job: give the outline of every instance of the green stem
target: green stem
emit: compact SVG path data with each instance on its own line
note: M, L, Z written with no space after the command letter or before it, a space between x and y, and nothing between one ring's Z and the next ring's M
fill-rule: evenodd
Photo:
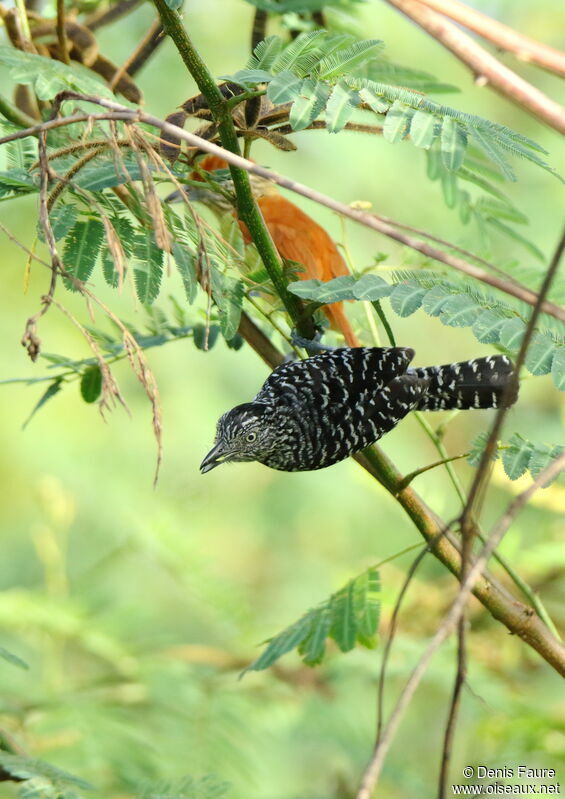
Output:
M495 550L492 556L509 576L516 586L529 601L536 611L538 615L558 640L561 640L555 625L551 619L540 598L522 577L518 574L507 560ZM437 451L444 460L447 472L463 507L466 503L466 495L460 480L450 460L445 446L442 441L443 429L441 434L435 432L420 412L415 412L416 418L432 442ZM477 524L476 535L484 544L486 540Z
M311 339L314 335L315 329L311 318L299 323L301 304L297 298L289 292L279 256L259 209L254 199L248 173L244 170L229 165L236 193L238 216L246 225L273 284L284 306L297 328L299 334ZM201 93L206 99L210 110L217 124L221 141L224 148L240 156L238 137L230 112L230 108L204 62L196 50L183 26L178 12L171 10L164 0L153 0L158 12L165 31L172 39L185 65L195 81Z
M15 106L10 103L7 99L0 95L0 112L7 120L20 127L25 128L32 127L37 124L37 121L23 112Z
M251 91L252 90L240 93L226 100L225 103L230 111L235 107L246 100L251 99L258 97L264 96L266 94L266 90L257 90Z
M391 346L395 347L396 343L394 335L391 327L382 308L381 302L377 300L371 303L376 311L384 328L388 338Z

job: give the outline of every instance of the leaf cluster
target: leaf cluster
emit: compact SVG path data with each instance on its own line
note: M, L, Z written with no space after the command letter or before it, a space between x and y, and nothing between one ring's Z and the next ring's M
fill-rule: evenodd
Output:
M350 651L357 643L368 648L375 648L380 610L380 579L378 571L373 568L369 568L323 602L303 615L300 619L269 640L264 651L245 671L262 670L269 667L285 654L296 648L305 664L311 666L321 663L325 655L327 638L332 638L342 652Z

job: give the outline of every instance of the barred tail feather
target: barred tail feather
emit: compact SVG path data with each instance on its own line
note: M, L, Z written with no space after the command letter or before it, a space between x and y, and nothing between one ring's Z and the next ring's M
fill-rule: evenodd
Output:
M514 371L514 365L510 359L503 355L495 355L447 365L411 369L417 376L429 380L429 386L425 396L420 401L417 409L432 411L454 409L474 409L497 408L503 402L508 407L517 400L518 390L513 391L511 395L506 395L506 388Z

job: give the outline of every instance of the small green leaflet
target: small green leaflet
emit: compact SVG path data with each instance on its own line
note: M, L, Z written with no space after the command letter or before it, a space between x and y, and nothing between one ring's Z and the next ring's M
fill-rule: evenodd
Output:
M196 257L186 246L178 242L173 242L172 251L174 259L182 279L186 297L189 303L193 302L197 293L198 283L196 275Z
M72 204L62 204L60 203L53 208L49 215L51 225L54 238L57 241L65 237L73 227L77 219L78 213L78 207ZM43 228L38 222L38 236L41 241L45 241Z
M102 373L99 365L93 365L85 370L81 377L80 388L81 396L86 403L94 403L100 396L102 388Z
M527 470L532 451L530 443L526 440L521 438L517 433L510 440L510 447L502 451L502 461L506 475L512 480L515 480L522 476Z
M380 605L379 599L380 589L380 580L378 571L371 567L315 608L310 610L296 622L268 641L265 650L245 671L267 669L282 656L296 647L305 664L312 666L321 662L324 656L327 638L332 637L342 652L350 651L357 643L372 649L376 644Z
M87 282L93 271L104 236L104 230L102 222L96 219L87 219L89 220L76 222L66 237L63 252L63 261L66 271L82 282ZM70 278L63 278L64 284L70 291L78 291Z
M140 165L135 157L123 157L119 159L96 158L93 163L86 165L73 180L80 188L91 191L99 191L129 182L142 179Z
M404 317L410 316L414 313L421 307L426 291L418 286L407 283L399 283L394 288L390 298L391 307L399 316Z
M451 297L443 304L440 315L441 321L446 325L454 327L467 327L472 325L476 320L480 312L479 306L467 295L457 295Z
M538 332L534 332L529 344L525 359L525 365L532 374L537 376L549 373L552 369L552 365L555 349L555 343L547 336Z
M22 430L24 430L30 422L39 409L43 406L61 390L63 380L61 377L57 377L47 388L33 408L30 414L22 426Z
M31 85L40 100L51 100L60 92L70 90L85 94L101 96L109 99L113 99L113 94L105 84L93 78L92 73L76 64L72 68L53 59L19 50L9 46L0 46L0 64L9 68L11 78L17 83Z
M393 104L386 114L385 121L383 127L383 137L388 141L393 144L398 142L405 138L409 130L414 110L400 102L399 100L395 100Z
M218 307L220 318L220 326L222 334L226 340L231 340L237 333L241 317L244 289L242 281L225 275L213 268L211 273L212 283L212 293L215 301Z
M342 276L325 282L317 279L299 281L289 284L289 291L301 298L322 304L329 304L346 300L358 300L375 301L387 296L392 292L394 287L389 285L377 275L365 274L360 278L350 275Z
M414 113L410 123L410 137L415 146L425 149L429 149L438 134L439 130L438 121L436 117L424 111L419 110Z
M38 191L39 186L31 175L22 169L11 169L13 170L0 172L0 199L6 198L10 198L15 195L26 194Z
M496 460L500 455L502 460L505 473L511 480L515 480L523 476L528 470L534 479L555 460L565 452L565 447L563 446L532 442L516 432L507 443L499 443L498 449L493 455L492 460ZM482 432L471 442L470 453L467 460L473 466L478 466L489 436L487 432ZM545 488L549 483L544 484Z
M136 291L139 300L144 304L150 304L157 298L159 294L163 270L163 252L156 244L151 232L137 234L133 247L134 263L134 272Z
M306 79L302 82L300 93L294 102L291 108L289 120L293 130L302 130L308 127L311 123L320 113L324 107L328 99L331 89L327 84L310 79Z
M501 329L508 320L491 310L486 310L481 312L471 327L476 339L482 343L495 343L499 341Z
M507 320L501 329L499 339L502 346L510 350L517 351L521 344L526 328L525 322L517 318Z
M13 653L0 646L0 657L6 661L22 669L27 670L29 669L29 665L19 657Z
M360 101L359 94L349 88L344 84L338 83L333 89L327 103L325 111L326 127L329 133L336 133L342 130L349 120Z
M451 116L446 115L443 119L441 131L441 151L443 164L447 169L452 171L456 170L462 165L467 144L467 135L462 126L455 121Z
M339 49L322 59L319 64L318 71L320 79L330 80L335 79L345 74L350 74L356 69L373 59L384 48L384 43L380 40L363 40L365 41L355 42L349 47Z
M302 83L301 79L297 77L292 73L286 70L277 74L270 83L267 90L267 97L275 104L280 104L293 101L298 97Z
M552 366L552 377L556 387L560 390L565 390L565 347L560 347L555 349Z
M24 757L19 755L10 753L0 750L0 766L10 774L24 780L32 779L36 777L41 777L49 781L58 787L65 786L73 786L85 790L92 790L93 786L84 780L41 760Z
M507 305L497 297L486 292L469 287L465 282L453 283L438 274L423 270L415 271L400 270L393 274L393 278L401 281L394 286L390 299L392 308L399 316L409 316L421 307L428 315L437 317L445 325L459 327L470 327L477 340L486 344L495 344L512 353L518 353L527 325L513 305ZM554 383L559 390L565 390L565 338L559 336L559 328L551 327L534 333L524 364L533 375L541 375L551 372Z
M266 38L257 44L250 59L246 65L249 69L254 68L267 70L271 68L276 58L283 48L283 41L281 37L273 35Z
M212 349L218 338L220 331L219 325L211 325L207 328L205 324L198 324L193 326L193 340L197 349L206 351Z
M359 94L361 100L372 109L375 113L382 114L386 113L390 107L391 103L367 87L360 89Z

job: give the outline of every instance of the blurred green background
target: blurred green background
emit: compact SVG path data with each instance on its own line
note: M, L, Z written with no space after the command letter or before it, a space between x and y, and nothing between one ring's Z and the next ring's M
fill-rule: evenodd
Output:
M419 535L393 500L350 460L321 472L285 475L256 464L233 465L200 477L198 466L213 438L216 419L226 409L253 396L268 372L248 346L235 353L220 343L207 354L182 341L147 353L162 392L165 455L157 489L152 490L155 450L148 403L137 380L124 363L115 370L132 413L118 409L104 419L81 400L77 386L61 392L22 433L21 426L40 394L38 387L0 386L0 644L21 656L31 667L25 672L0 659L0 726L30 753L92 781L97 797L130 798L144 783L190 776L229 783L226 795L235 799L326 799L350 796L372 748L380 651L331 652L323 667L310 671L292 654L275 669L238 680L239 671L258 653L258 645L367 567L419 542ZM565 756L563 685L550 668L475 604L471 604L470 669L452 767L453 782L459 782L463 765L559 767ZM303 132L293 137L300 151L286 155L259 143L253 150L254 158L344 201L369 200L378 212L471 246L475 238L443 204L437 186L426 179L423 155L412 147L346 133ZM428 71L462 88L444 102L515 128L547 147L552 165L559 167L559 137L494 93L473 86L470 75L444 50L381 1L360 5L355 26L367 37L383 38L392 61ZM450 643L437 655L403 723L384 770L379 796L389 799L433 795L454 666L454 646ZM501 550L539 593L556 622L563 622L563 548L557 539L565 508L565 487L557 484L539 493L508 533ZM391 664L386 700L389 706L453 596L455 581L431 558L423 566L405 602ZM216 76L235 71L246 61L253 8L240 0L186 0L185 23ZM26 318L36 311L46 275L33 267L29 291L23 294L24 253L1 237L3 273L0 379L37 375L46 364L30 365L19 342ZM526 163L516 165L520 181L507 191L531 220L529 235L548 257L560 231L563 203L558 181ZM441 363L490 352L467 332L447 328L420 312L406 320L393 319L398 342L417 348L417 364ZM506 430L551 443L562 442L562 409L549 377L526 380L519 405L509 414ZM168 42L140 76L147 110L162 117L196 91ZM521 30L554 45L565 18L558 2L500 1L479 6ZM410 471L438 457L414 419L408 419L382 443L401 470ZM149 4L100 36L104 51L120 64L145 33L153 12ZM390 266L416 262L413 256L367 230L347 224L346 239L359 268L383 251ZM45 351L87 358L86 345L68 319L53 308L39 326ZM458 507L454 491L441 470L419 477L416 487L439 514L450 519ZM37 211L34 198L2 204L2 222L27 245L33 240ZM447 443L451 453L464 452L473 436L489 424L489 412L461 415L449 428ZM412 553L382 567L383 632ZM490 523L518 489L497 466L483 519ZM95 275L95 288L123 317L142 327L143 316L126 292L120 300ZM334 214L292 197L343 242L343 232ZM556 97L560 86L555 78L521 64L517 70ZM88 322L85 308L76 297L64 296L65 303ZM497 252L527 262L527 254L507 244ZM456 468L467 485L473 470L459 462ZM0 798L16 796L17 789L1 782ZM161 296L180 291L173 278Z

